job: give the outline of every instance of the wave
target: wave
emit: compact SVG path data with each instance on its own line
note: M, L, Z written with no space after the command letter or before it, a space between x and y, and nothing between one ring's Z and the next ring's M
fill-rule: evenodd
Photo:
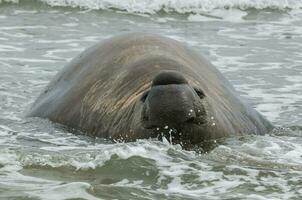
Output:
M154 14L160 12L165 12L169 13L174 12L183 14L186 13L203 14L218 9L241 9L239 10L255 9L259 10L264 9L282 10L293 9L302 9L302 0L36 0L45 3L51 6L68 7L79 8L83 9L96 10L106 10L110 9L119 10L125 11L131 13L137 13ZM4 2L17 3L26 1L28 0L0 0L0 3Z

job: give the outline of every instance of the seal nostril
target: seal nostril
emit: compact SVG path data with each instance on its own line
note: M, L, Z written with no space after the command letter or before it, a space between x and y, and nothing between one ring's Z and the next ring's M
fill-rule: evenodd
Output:
M204 92L200 89L196 88L194 88L195 91L198 96L199 96L202 100L205 96Z
M140 100L143 102L145 102L146 98L148 97L149 91L147 91L142 94L144 95L142 95Z
M190 123L194 123L196 118L195 116L192 116L188 118L185 122Z

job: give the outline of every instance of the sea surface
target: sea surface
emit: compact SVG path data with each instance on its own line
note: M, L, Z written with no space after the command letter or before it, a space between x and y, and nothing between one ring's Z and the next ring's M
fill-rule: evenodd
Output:
M296 0L102 0L0 0L0 200L58 200L85 199L89 200L106 199L172 199L237 200L241 199L258 200L302 200L302 1ZM194 151L186 151L178 145L171 145L168 141L142 140L130 143L115 143L99 138L95 139L71 132L66 128L43 119L23 117L39 94L52 78L73 58L86 48L100 41L115 35L130 32L144 32L160 34L181 41L205 56L216 66L250 104L278 127L272 132L264 136L245 136L228 139L211 151L201 154Z

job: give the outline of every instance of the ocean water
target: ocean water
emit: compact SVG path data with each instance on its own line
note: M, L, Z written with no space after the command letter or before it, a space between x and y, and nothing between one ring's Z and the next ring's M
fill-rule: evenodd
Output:
M302 27L302 1L296 0L118 0L0 0L0 199L44 200L83 199L91 200L100 199L238 199L263 200L283 199L302 200ZM71 132L63 127L43 119L25 118L24 114L53 76L84 49L115 34L134 32L158 33L183 42L210 60L227 77L237 90L249 103L277 126L276 130L264 136L246 136L228 139L211 151L204 154L183 150L180 146L154 140L141 140L130 143L113 143L100 138L94 139Z

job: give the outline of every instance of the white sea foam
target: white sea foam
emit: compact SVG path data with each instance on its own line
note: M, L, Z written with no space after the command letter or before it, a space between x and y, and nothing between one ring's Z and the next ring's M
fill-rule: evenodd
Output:
M74 183L60 184L50 187L45 187L38 191L28 192L26 192L32 196L36 197L40 197L42 199L49 200L58 199L56 200L74 199L76 198L81 199L96 200L100 200L100 199L93 196L85 191L91 188L91 185L87 183L83 182L72 182Z
M116 144L110 144L88 145L83 146L83 143L79 144L76 143L76 137L73 137L73 141L64 140L64 138L57 138L60 143L61 147L43 147L40 149L44 150L58 152L59 154L55 154L52 156L42 154L38 155L27 155L22 158L22 165L33 165L37 164L42 165L48 165L54 167L67 166L71 166L77 169L94 169L97 167L103 166L105 162L111 159L113 155L117 155L121 159L127 159L133 156L139 156L159 161L161 164L166 163L166 159L170 160L170 157L165 154L169 149L174 147L170 145L163 144L159 146L158 142L146 141L144 140L137 143L123 144L124 143ZM66 153L64 157L59 156L61 151ZM70 146L70 142L74 142L74 145ZM68 155L70 151L73 155ZM101 148L101 152L97 151ZM47 139L50 141L52 139Z
M125 0L121 1L117 0L38 0L44 2L52 6L60 6L77 7L85 9L92 9L96 10L103 9L114 9L126 11L132 13L148 13L152 14L157 12L163 10L167 12L190 13L202 13L211 11L217 9L238 9L245 10L250 8L261 9L266 9L266 8L283 10L286 9L298 9L302 7L302 2L299 0L227 0L223 1L219 0L140 0ZM10 2L17 3L23 0L0 0L0 2Z

